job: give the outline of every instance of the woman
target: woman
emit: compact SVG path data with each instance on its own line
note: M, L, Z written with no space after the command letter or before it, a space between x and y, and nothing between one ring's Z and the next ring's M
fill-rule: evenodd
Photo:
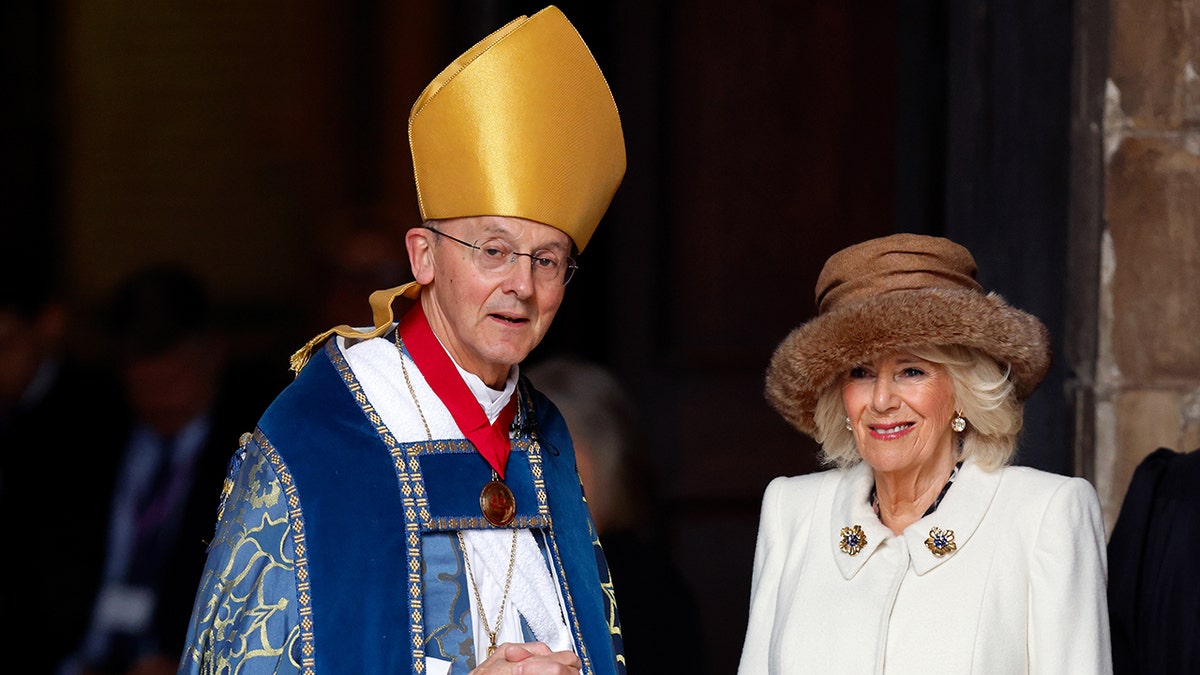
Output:
M900 233L854 245L830 257L817 281L818 316L797 328L778 346L766 373L766 399L786 420L821 444L822 461L833 469L808 475L775 478L765 491L754 564L749 622L739 673L1111 673L1103 522L1096 493L1088 481L1010 465L1022 423L1023 403L1044 377L1050 361L1047 331L1040 321L979 287L974 259L966 249L944 238Z

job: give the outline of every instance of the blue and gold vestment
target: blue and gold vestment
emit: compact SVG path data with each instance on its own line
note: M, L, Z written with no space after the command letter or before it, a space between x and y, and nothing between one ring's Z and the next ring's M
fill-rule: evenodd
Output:
M433 577L463 589L461 574L430 575L424 550L441 546L456 530L492 528L479 512L479 488L491 478L491 469L462 436L400 441L381 418L349 364L340 337L329 340L265 412L253 434L247 434L231 465L217 526L191 621L180 673L301 673L340 674L425 672L430 636L443 628L426 614L436 593L426 583ZM567 427L555 406L523 380L518 388L519 408L511 430L512 447L504 480L516 496L517 516L510 526L534 532L558 582L583 673L624 673L623 649L612 584L582 493ZM431 415L437 408L435 399L419 404ZM403 355L409 372L419 377L414 364ZM461 596L454 588L440 597Z

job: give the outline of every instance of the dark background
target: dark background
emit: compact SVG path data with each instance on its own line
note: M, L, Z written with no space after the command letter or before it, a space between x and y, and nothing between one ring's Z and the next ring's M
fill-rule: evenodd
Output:
M568 351L609 365L630 386L651 436L666 509L659 524L700 603L705 633L695 638L711 656L713 674L734 672L745 623L759 497L770 477L814 470L814 446L767 408L761 393L763 371L776 343L814 312L812 289L825 257L849 243L899 230L947 235L974 251L983 285L1046 322L1060 354L1065 310L1072 4L1065 2L767 0L672 2L558 2L591 47L614 92L626 134L629 171L587 251L555 325L530 360ZM121 83L191 63L122 56L145 47L137 13L83 3L9 3L2 11L5 101L2 236L6 264L27 269L29 283L58 283L86 318L119 275L152 256L190 259L212 280L246 349L279 364L315 331L314 303L327 277L320 250L343 232L330 213L380 212L395 231L417 223L405 129L408 107L436 72L485 34L542 2L372 2L275 4L278 16L224 2L201 10L212 26L180 21L182 39L211 35L215 67L201 78L179 74L179 87L203 83L199 104L180 105L172 88L99 101L87 92L130 92ZM1019 462L1068 474L1073 469L1063 359L1029 404ZM152 184L122 179L147 148L191 133L194 145L155 149L170 160ZM270 166L242 181L193 160L212 144L226 144L231 166ZM171 195L203 193L211 210L144 206L172 189ZM85 356L97 353L99 338L80 329L73 346ZM245 47L217 29L247 25ZM175 43L158 35L160 55ZM208 42L185 48L207 56ZM256 119L255 134L238 125Z

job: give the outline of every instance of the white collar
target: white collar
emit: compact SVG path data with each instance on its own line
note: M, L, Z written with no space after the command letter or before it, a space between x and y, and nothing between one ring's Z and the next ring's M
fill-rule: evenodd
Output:
M453 363L470 390L485 411L490 422L494 422L515 392L518 378L518 366L511 367L503 390L496 390L486 385L479 376L465 370L451 357Z
M830 543L836 563L846 579L852 578L883 542L896 538L901 539L917 574L922 575L954 557L954 552L937 557L925 543L933 527L952 533L958 550L965 546L983 519L999 486L1003 470L985 471L968 459L959 471L954 483L943 499L937 510L908 526L901 535L894 534L877 517L868 499L874 480L870 467L864 461L845 471L836 489L833 500L830 527ZM840 549L842 528L860 526L867 542L857 554L849 555Z

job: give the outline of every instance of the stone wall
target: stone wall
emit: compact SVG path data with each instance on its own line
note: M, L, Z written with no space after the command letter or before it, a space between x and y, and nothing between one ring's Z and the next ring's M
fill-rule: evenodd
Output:
M1133 471L1144 456L1160 446L1182 451L1200 448L1200 73L1200 0L1116 0L1111 4L1110 45L1104 114L1104 226L1101 238L1097 357L1095 367L1095 480L1111 530Z

